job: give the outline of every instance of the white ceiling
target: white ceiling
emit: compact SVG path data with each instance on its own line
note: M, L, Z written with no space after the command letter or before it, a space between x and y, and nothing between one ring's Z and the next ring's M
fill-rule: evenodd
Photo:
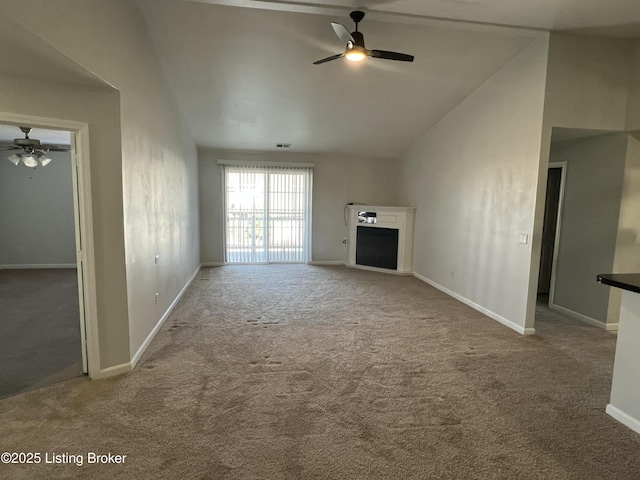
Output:
M347 14L351 10L358 9L385 14L399 15L404 17L442 19L507 26L534 28L545 30L580 30L593 29L597 31L612 27L608 34L616 36L637 36L640 32L640 6L636 0L446 0L292 0L184 0L212 4L241 6L256 8L313 13Z
M309 1L249 0L137 0L162 64L171 89L198 145L217 149L266 151L275 150L275 143L292 143L289 151L350 154L395 158L402 154L411 143L541 34L538 29L555 29L636 35L640 32L640 1L636 0L410 0L317 0ZM360 26L369 48L397 51L416 55L414 64L373 59L355 65L342 59L316 66L312 62L344 50L329 24L334 20L353 30L348 12L365 4L367 15ZM496 24L530 28L504 28Z

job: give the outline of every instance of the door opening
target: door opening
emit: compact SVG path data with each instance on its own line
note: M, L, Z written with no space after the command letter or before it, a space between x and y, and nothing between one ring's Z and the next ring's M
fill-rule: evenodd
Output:
M555 269L556 247L559 235L560 213L562 198L564 169L565 165L562 163L551 163L549 167L546 194L546 198L544 215L539 275L537 292L539 301L543 301L546 305L552 300Z
M257 165L232 165L224 164L225 198L225 259L227 263L305 263L311 260L311 200L312 168L304 166Z
M59 138L66 136L64 152L49 151L50 162L40 162L35 170L21 162L16 165L1 158L2 165L6 164L11 172L20 176L23 182L14 193L27 194L30 187L33 191L15 209L15 199L4 203L8 208L8 215L0 215L0 223L16 221L12 228L13 240L6 233L2 242L13 241L15 249L10 253L6 248L0 259L0 274L8 275L13 271L14 285L20 293L12 311L3 311L2 316L13 315L14 321L20 321L21 345L13 345L14 359L0 358L5 377L12 370L12 386L5 382L0 396L6 396L97 371L99 367L97 344L95 280L88 155L88 126L83 123L0 112L0 143L10 144L19 136L8 132L19 131L18 126L29 126L42 135L51 135L51 140L44 139L48 144L60 144ZM47 307L29 304L29 294L40 294L40 301L51 303L48 319L36 318L28 325L24 320L38 308L46 312ZM20 233L25 228L40 229L40 235L33 248L29 248ZM56 210L63 210L64 221L46 217L46 208L52 206ZM33 213L30 217L26 207L30 200ZM9 343L16 337L2 335ZM32 255L20 257L21 250ZM25 283L20 287L18 280ZM0 228L4 233L9 229Z

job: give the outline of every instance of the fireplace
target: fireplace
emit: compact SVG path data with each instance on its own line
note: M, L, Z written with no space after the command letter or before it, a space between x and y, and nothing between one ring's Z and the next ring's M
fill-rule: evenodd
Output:
M346 265L362 268L397 273L412 273L412 266L413 225L415 214L415 207L391 207L356 205L349 205L347 255Z
M356 264L367 266L397 270L398 237L399 229L383 228L374 228L362 226L358 226L356 238Z

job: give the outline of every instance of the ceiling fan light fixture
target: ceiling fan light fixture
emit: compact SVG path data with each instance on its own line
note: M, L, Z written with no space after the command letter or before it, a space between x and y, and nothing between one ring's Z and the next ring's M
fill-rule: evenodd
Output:
M15 165L17 166L19 163L21 159L21 156L17 154L13 154L11 155L10 156L6 158Z
M51 158L45 155L42 156L38 158L38 159L40 163L43 167L49 164L52 160Z
M34 168L38 166L38 162L35 156L31 154L27 154L29 155L23 155L22 158L22 162L23 162L25 166L29 167Z
M363 50L358 47L354 47L345 54L345 57L349 60L353 62L357 62L361 61L365 59L367 55L366 54Z
M345 57L350 61L355 62L359 62L363 60L367 57L390 60L408 62L413 62L415 56L402 53L384 50L368 50L365 46L364 35L358 29L358 24L365 17L365 12L358 10L350 12L350 16L355 24L355 30L351 33L344 25L334 22L330 23L336 35L346 46L344 53L333 55L314 62L314 66L322 64Z

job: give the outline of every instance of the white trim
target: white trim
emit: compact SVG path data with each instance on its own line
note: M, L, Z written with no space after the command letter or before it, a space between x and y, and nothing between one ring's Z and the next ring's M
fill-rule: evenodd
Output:
M306 205L305 211L306 215L305 234L305 247L306 251L305 260L307 263L312 260L313 248L313 197L314 171L313 164L310 165L308 173L305 177L306 183L305 201Z
M549 296L549 307L554 302L557 267L557 262L560 240L560 236L562 220L562 215L564 203L566 177L567 175L567 161L562 161L560 162L549 162L548 169L555 168L561 168L561 178L559 195L555 234L552 259L551 274Z
M309 265L320 266L330 266L341 265L345 265L344 261L335 260L315 261L311 260L313 261L308 262Z
M359 204L349 204L345 207L349 210L356 210L356 212L363 211L375 211L381 210L395 212L415 212L417 208L415 207L384 206L369 205ZM367 224L365 223L361 226L374 226L377 224Z
M10 264L0 265L0 270L9 270L32 269L73 269L77 268L77 264L73 263L68 264Z
M86 368L88 375L92 378L94 373L100 369L100 346L99 339L95 258L93 216L93 207L91 187L90 151L89 142L89 127L86 123L72 133L77 172L76 182L78 198L78 217L80 236L83 240L82 251L78 252L78 257L83 269L78 273L82 275L83 289L82 294L83 304L83 318L86 361Z
M314 163L281 162L259 161L249 161L227 160L220 159L217 162L218 165L224 165L246 167L280 167L303 168L314 168Z
M200 265L200 267L217 267L226 265L226 263L224 262L202 262Z
M415 272L412 274L420 280L440 290L450 296L471 307L489 317L497 321L523 335L531 335L535 334L535 328L524 328L492 311L489 310L437 283Z
M74 186L77 191L79 209L75 224L76 234L78 230L83 241L82 250L77 252L78 264L82 266L82 273L78 270L82 282L78 284L80 298L84 301L80 311L81 323L81 334L83 329L85 338L82 340L83 358L86 350L87 361L86 369L90 379L103 374L100 368L100 358L97 307L97 288L96 284L92 197L91 190L89 135L89 123L61 119L18 114L5 112L0 112L0 122L16 125L28 125L34 128L56 129L72 132L72 149L75 148L77 168L77 179ZM86 349L84 347L86 341Z
M130 362L125 363L102 369L95 371L93 371L90 378L93 380L103 379L130 372L132 370L132 366Z
M610 404L606 405L606 413L616 420L632 430L640 435L640 420L633 417L622 411L616 407Z
M160 329L186 291L188 289L200 270L200 266L198 266L195 271L187 281L179 293L167 309L159 321L133 356L130 362L131 369L135 368L136 365L147 348L154 338L157 333Z
M222 231L222 243L220 246L222 252L218 251L222 254L220 258L223 258L223 263L226 264L228 260L227 255L227 174L226 169L223 165L218 169L222 171L220 176L221 178L221 192L222 206L221 219L222 223L221 227Z
M601 321L580 313L558 305L550 302L549 305L549 309L553 310L573 318L587 324L603 329L607 331L618 331L618 323L608 323Z

